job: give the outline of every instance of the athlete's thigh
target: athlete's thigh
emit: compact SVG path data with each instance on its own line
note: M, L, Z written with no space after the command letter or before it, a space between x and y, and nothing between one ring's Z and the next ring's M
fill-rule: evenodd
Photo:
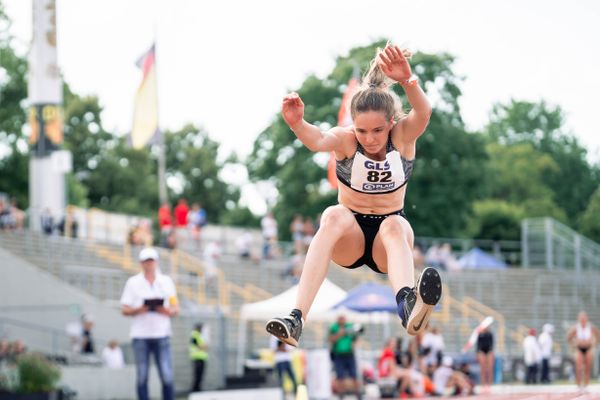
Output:
M337 264L341 266L350 266L362 256L364 252L365 244L364 235L353 214L349 209L341 205L336 205L326 209L322 217L322 223L328 223L326 219L330 218L329 223L342 223L345 227L345 233L335 244L332 253L332 260Z
M381 238L380 232L378 232L374 240L372 250L372 257L380 271L386 274L388 270L387 259L387 254ZM410 248L413 249L414 239L414 234L409 222L404 218L398 215L393 215L386 218L387 219L392 219L386 223L397 223L402 230L407 236Z

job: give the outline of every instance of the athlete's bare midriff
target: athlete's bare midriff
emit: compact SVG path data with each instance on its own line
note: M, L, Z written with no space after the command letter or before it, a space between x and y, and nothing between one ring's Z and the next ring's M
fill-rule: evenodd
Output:
M379 215L386 214L403 209L404 205L404 199L407 185L391 193L381 194L366 194L358 192L338 182L338 202L342 205L354 211L364 214L377 214Z

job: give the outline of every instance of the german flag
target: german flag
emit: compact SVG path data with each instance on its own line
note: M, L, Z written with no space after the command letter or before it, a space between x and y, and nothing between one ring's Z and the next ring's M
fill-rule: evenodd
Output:
M152 140L154 140L159 133L158 116L158 105L157 84L155 54L155 44L139 59L136 65L142 69L143 73L143 79L136 93L133 120L133 125L130 138L132 147L138 149L142 148Z

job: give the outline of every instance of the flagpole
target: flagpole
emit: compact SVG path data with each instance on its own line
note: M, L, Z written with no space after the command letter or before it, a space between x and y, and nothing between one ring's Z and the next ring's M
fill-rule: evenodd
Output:
M157 38L157 25L155 21L154 30L155 62L156 76L157 104L158 122L157 126L158 134L158 145L159 149L158 156L158 174L159 206L168 202L168 199L166 183L166 153L164 135L162 130L160 127L160 109L159 98L160 100L158 85L158 75Z

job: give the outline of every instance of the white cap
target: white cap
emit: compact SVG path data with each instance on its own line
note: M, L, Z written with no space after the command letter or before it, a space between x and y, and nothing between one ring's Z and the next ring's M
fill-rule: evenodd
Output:
M141 250L139 254L139 261L141 262L152 259L153 260L157 261L159 258L158 252L153 248L149 247Z
M81 318L83 322L94 322L94 319L92 315L90 314L83 314Z
M452 357L448 356L444 356L442 360L442 365L448 367L452 367L453 363L453 361Z

